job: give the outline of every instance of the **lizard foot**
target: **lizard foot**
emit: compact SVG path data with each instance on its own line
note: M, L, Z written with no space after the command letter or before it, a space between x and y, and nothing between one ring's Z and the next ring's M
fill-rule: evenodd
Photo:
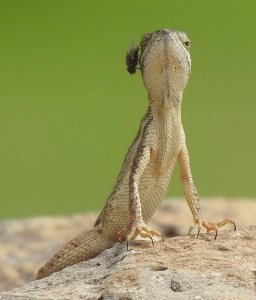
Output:
M162 234L157 231L153 230L143 222L142 222L138 224L129 224L128 227L120 232L119 231L118 237L119 235L119 241L121 241L125 240L127 243L127 249L128 247L128 243L133 240L138 236L140 236L144 238L149 238L152 242L153 247L154 245L153 236L157 236L162 238L163 242L164 240L164 238Z
M196 225L198 225L198 229L197 238L198 238L202 227L205 227L207 230L207 232L214 231L215 231L215 240L217 239L218 231L219 228L227 224L233 224L235 232L236 230L236 226L235 222L230 219L226 219L220 222L216 223L212 223L203 218L197 218L192 225L189 230L189 235Z

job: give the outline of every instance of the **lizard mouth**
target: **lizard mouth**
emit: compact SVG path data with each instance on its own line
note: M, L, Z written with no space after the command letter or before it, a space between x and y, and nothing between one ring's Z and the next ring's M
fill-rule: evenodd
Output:
M191 68L191 64L190 55L188 50L190 42L185 33L168 29L163 29L142 35L140 45L139 43L138 61L141 71L143 80L146 87L150 94L157 98L162 97L165 93L174 95L180 98L181 95L187 83Z
M143 34L140 43L137 47L132 46L126 56L127 71L131 74L135 74L138 69L140 69L144 78L145 72L154 74L164 73L164 70L168 70L168 76L173 76L179 77L179 72L181 77L184 75L188 76L191 69L191 64L190 55L188 49L190 46L190 40L187 38L186 33L177 31L170 29L162 29L152 32ZM173 75L170 75L170 71Z
M170 64L179 65L179 69L183 69L185 73L190 73L191 66L190 53L189 55L190 41L185 32L176 31L171 29L161 29L151 33L147 33L142 35L141 40L139 47L139 62L142 70L145 65L151 63L157 59L159 64Z

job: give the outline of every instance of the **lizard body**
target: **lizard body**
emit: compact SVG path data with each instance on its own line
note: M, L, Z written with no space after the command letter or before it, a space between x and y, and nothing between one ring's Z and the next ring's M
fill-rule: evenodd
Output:
M181 120L181 104L183 91L187 83L191 69L191 61L188 49L190 42L185 33L164 29L142 35L140 46L140 54L138 58L144 84L148 92L149 107L146 113L142 119L139 130L135 139L131 145L124 160L123 164L115 185L107 201L92 230L81 233L60 250L54 257L39 270L37 278L42 278L73 264L92 258L119 241L130 241L138 236L152 238L153 235L161 236L161 234L153 230L146 225L164 197L166 193L174 165L178 161L180 166L181 178L183 184L185 196L193 216L193 224L189 231L198 223L198 235L203 225L208 231L215 230L217 235L218 228L228 223L235 223L228 219L215 224L208 221L201 214L198 195L192 179L188 153L186 145L185 136ZM135 71L135 64L132 65L133 74Z

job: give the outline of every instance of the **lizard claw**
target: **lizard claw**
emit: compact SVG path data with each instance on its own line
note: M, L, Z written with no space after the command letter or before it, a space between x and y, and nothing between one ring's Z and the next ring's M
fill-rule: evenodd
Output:
M129 251L129 242L130 241L126 240L127 251ZM150 237L152 243L153 248L154 247L154 243L153 236L150 236Z
M119 235L119 241L125 240L128 243L133 240L138 236L140 236L144 238L148 238L151 240L153 247L154 245L153 236L157 236L162 238L163 242L164 240L162 234L154 230L153 230L143 222L142 222L138 224L129 224L128 227L120 232L119 231L118 237Z
M203 218L197 218L191 226L190 225L189 231L189 235L190 235L195 226L198 225L197 239L198 238L202 227L205 227L207 230L207 232L214 231L215 231L215 240L217 239L218 231L219 228L227 224L233 224L235 232L236 230L236 226L235 222L230 219L226 219L220 222L216 223L214 223L210 222Z

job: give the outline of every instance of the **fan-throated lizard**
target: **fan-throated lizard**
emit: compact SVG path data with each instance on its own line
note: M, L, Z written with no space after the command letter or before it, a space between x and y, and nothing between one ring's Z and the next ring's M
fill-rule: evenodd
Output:
M164 29L153 32L144 34L138 47L131 49L126 58L129 73L135 73L137 62L141 71L144 84L148 92L149 105L146 113L142 119L139 130L125 157L121 170L111 193L92 230L79 234L51 258L38 272L37 279L42 278L73 264L92 258L119 241L132 241L138 236L152 238L153 235L162 237L159 232L153 230L146 225L165 196L175 162L178 161L186 200L193 216L193 223L188 233L198 224L198 234L203 226L209 231L215 231L217 236L218 228L228 223L236 224L231 220L226 219L218 223L213 223L206 220L201 213L198 195L192 179L188 152L185 140L185 136L181 120L181 106L183 91L187 83L191 69L191 61L189 52L190 42L186 34L187 33Z

